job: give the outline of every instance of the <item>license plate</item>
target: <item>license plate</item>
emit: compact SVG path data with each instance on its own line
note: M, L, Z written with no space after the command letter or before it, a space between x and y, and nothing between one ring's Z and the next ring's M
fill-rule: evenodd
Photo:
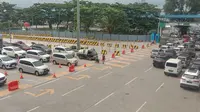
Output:
M193 83L191 81L187 81L187 83Z
M173 70L169 70L169 72L173 72Z

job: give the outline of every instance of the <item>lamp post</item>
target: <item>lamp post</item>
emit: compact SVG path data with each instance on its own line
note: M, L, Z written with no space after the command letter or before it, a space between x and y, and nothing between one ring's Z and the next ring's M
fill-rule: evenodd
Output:
M77 0L77 48L79 51L80 47L80 5L79 0Z
M10 22L13 22L9 20L8 19L8 24L9 32L10 42L11 44L11 35L10 26ZM3 12L7 12L7 10L3 10Z

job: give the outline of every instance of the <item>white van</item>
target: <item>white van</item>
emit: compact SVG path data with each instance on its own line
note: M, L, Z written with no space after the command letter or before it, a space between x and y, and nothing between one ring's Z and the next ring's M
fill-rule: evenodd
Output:
M174 75L179 76L181 74L182 70L182 65L181 60L177 59L170 59L166 61L165 66L164 74L168 76L169 75Z

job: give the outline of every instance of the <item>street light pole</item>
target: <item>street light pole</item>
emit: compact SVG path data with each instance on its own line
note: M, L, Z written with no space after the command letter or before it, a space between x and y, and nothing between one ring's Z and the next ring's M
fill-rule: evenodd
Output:
M80 47L80 5L79 0L77 0L77 48L79 51Z

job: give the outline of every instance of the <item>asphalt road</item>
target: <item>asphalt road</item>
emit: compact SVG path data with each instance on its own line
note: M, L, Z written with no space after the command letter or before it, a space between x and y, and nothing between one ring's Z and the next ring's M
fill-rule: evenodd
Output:
M199 92L194 91L190 90L186 90L179 87L179 78L164 76L163 69L159 69L152 67L152 60L150 57L150 53L151 49L149 48L147 49L143 49L131 54L127 54L112 60L106 62L105 65L101 64L94 64L93 66L84 68L83 70L70 74L33 87L4 97L0 99L0 106L1 112L189 112L200 112L200 99Z

